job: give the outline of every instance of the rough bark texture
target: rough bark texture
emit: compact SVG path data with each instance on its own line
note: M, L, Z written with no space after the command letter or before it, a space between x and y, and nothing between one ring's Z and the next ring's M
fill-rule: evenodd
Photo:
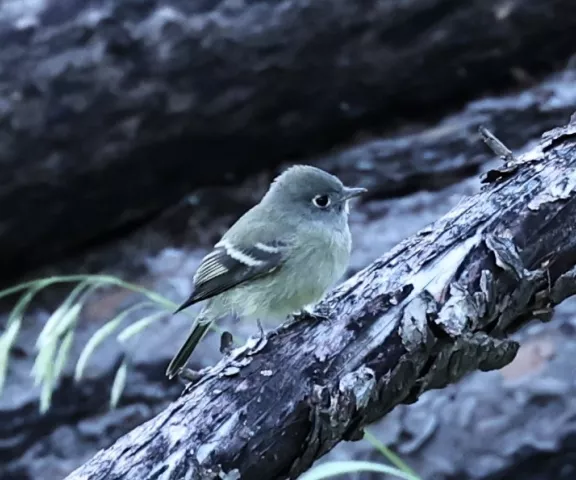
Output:
M472 374L461 381L444 389L426 392L414 405L397 407L378 424L370 426L370 431L402 457L425 480L482 480L524 479L537 480L569 480L574 478L576 471L571 445L576 433L576 386L574 382L574 356L576 352L576 319L575 315L576 297L557 307L553 322L547 324L535 323L513 337L522 344L513 362L499 371ZM382 462L382 456L367 443L359 442L355 446L355 457ZM350 458L350 444L342 443L329 455L332 460ZM363 473L351 476L348 480L382 480L382 476Z
M550 319L551 308L576 291L576 117L570 125L548 132L540 143L518 159L486 174L489 182L484 191L459 203L450 213L401 244L336 289L317 309L330 317L322 321L301 321L285 327L261 340L253 340L211 369L193 389L155 418L137 428L70 475L68 479L143 479L218 478L226 472L226 478L294 478L340 441L361 438L362 427L382 417L396 405L415 401L426 390L442 388L474 370L493 370L510 363L517 353L518 343L505 337L533 318Z
M93 330L131 304L142 299L138 295L110 290L90 301L79 325L69 365L57 390L52 407L44 416L38 414L39 390L33 387L29 374L33 364L35 336L57 304L44 295L38 310L31 311L10 363L8 383L0 402L0 479L59 480L131 429L154 416L179 394L180 385L166 381L163 371L190 326L188 317L175 318L144 332L125 350L112 339L99 349L89 366L89 379L77 384L72 381L74 362ZM478 179L468 175L493 163L490 152L478 141L477 126L486 123L510 146L523 147L554 125L562 125L576 108L576 72L567 70L524 92L478 100L437 124L405 130L370 139L361 138L337 154L316 158L312 162L339 173L347 182L370 186L373 197L352 209L352 229L355 237L350 274L368 265L374 258L449 211L465 196L477 192ZM395 408L381 423L371 426L372 433L395 449L427 480L484 479L502 472L513 478L522 478L552 445L568 445L576 430L576 422L554 423L560 410L563 419L570 415L573 378L571 317L576 318L576 302L564 302L565 313L550 323L541 325L546 334L556 339L554 359L540 360L539 354L519 355L515 361L545 365L521 384L501 381L480 372L449 388L428 392L417 404ZM113 272L150 287L178 302L190 292L190 280L205 249L218 238L218 233L262 194L271 173L263 173L231 188L213 188L196 192L194 205L182 205L169 216L157 219L135 234L45 270L38 275L88 270ZM117 411L107 412L110 383L121 357L130 357L129 383ZM382 461L367 442L342 442L324 459L347 459L362 456ZM217 335L204 340L192 361L198 368L218 362ZM530 393L540 385L549 385L551 376L564 384L552 402ZM256 330L252 323L225 322L223 326L244 339ZM472 403L476 412L474 443L466 433L473 427L458 428L458 419L466 419ZM485 425L496 421L509 434L482 441ZM553 459L558 469L567 467L562 456ZM0 316L0 325L5 323L11 302ZM519 410L515 417L498 413ZM559 480L542 474L537 480ZM218 218L217 226L206 221L210 217ZM518 465L526 465L516 476L513 472ZM127 321L139 320L137 314ZM551 431L543 426L556 425Z
M373 115L393 119L402 114L459 101L475 93L525 78L524 71L543 71L565 60L573 51L572 33L576 28L576 4L571 0L527 1L503 4L496 0L478 0L462 3L449 0L369 1L360 3L338 0L316 3L305 0L278 0L251 2L166 0L112 1L39 0L35 2L6 0L0 8L0 124L0 205L0 259L5 277L144 220L181 197L192 188L221 180L221 171L247 173L278 162L288 154L307 151L353 132Z

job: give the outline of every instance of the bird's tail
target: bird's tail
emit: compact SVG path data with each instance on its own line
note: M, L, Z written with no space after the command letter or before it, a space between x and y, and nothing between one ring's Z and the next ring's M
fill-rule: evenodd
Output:
M200 318L196 322L190 334L178 352L171 361L167 369L166 374L171 380L176 374L177 375L186 364L197 345L202 339L212 323L212 321L204 318Z

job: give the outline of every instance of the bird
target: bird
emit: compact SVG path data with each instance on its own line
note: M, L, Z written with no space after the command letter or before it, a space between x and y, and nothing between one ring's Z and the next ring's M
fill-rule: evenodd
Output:
M345 186L339 178L319 168L308 165L292 165L273 180L260 202L247 211L229 229L202 260L194 276L191 295L176 309L175 314L199 302L205 302L187 338L168 366L166 374L170 379L181 373L194 350L213 322L229 314L246 318L284 317L307 310L322 298L328 289L334 286L347 270L352 246L351 233L349 227L349 200L366 192L366 188Z

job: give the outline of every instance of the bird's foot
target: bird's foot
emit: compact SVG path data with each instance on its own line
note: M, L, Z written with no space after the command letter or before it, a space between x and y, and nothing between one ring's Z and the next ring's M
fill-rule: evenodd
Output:
M311 308L304 308L299 312L299 316L304 316L309 318L315 321L323 321L328 320L330 316L330 312L324 307L316 307L312 310Z
M229 331L224 331L221 336L220 341L220 347L219 349L221 354L228 357L235 346L233 336Z
M177 375L179 380L184 383L185 387L181 395L183 396L190 392L195 385L204 377L206 373L205 369L199 370L195 370L188 368L184 368L179 371Z
M313 321L319 321L317 322L329 320L331 314L327 311L329 310L319 309L321 310L314 310L314 312L308 311L305 312L306 316L310 317Z
M260 319L257 319L257 324L259 332L259 340L261 340L265 338L266 334Z
M300 317L304 317L313 321L325 321L329 319L330 315L327 309L317 307L313 310L308 308L304 308L297 312L288 316L287 322L282 325L282 329L287 328L301 320Z
M296 312L289 315L288 316L285 322L280 326L280 330L283 330L288 328L292 325L298 322L298 318L300 314L299 312Z

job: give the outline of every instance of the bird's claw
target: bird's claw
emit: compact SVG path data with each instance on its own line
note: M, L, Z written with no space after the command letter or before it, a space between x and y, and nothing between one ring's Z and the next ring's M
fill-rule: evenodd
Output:
M220 353L227 357L231 352L234 348L234 340L232 335L229 331L224 331L221 336L220 341Z
M206 372L203 370L193 370L189 368L182 368L177 375L179 380L186 386L180 396L183 396L190 392L195 385L205 376Z
M257 324L259 332L259 339L261 339L265 338L265 331L262 324L260 319L257 319Z
M287 328L297 322L298 322L300 317L305 317L314 321L325 321L330 318L329 313L326 309L320 308L315 308L314 311L305 308L293 314L289 315L287 321L283 326L283 328Z
M324 321L329 319L329 313L325 310L321 309L319 310L309 311L305 311L304 314L308 317L315 321Z
M323 321L329 319L330 314L326 308L320 307L316 307L312 310L306 308L300 311L298 315L307 317L315 321Z

